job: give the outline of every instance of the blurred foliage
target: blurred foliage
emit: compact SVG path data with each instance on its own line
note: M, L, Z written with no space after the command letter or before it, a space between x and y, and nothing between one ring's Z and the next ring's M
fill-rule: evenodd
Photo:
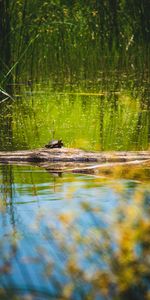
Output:
M95 199L82 199L75 205L73 211L68 202L68 208L63 207L57 211L44 209L40 209L28 225L26 223L26 235L23 230L19 232L19 227L13 231L5 227L5 238L1 235L1 241L0 246L2 255L0 260L1 264L0 272L2 276L0 282L2 295L7 296L17 297L13 299L28 299L30 294L31 299L36 299L36 295L40 297L40 288L38 285L37 292L34 285L35 275L29 279L31 283L28 287L28 280L26 275L31 276L36 270L36 266L41 266L40 273L43 282L47 282L46 287L43 292L42 299L95 299L136 299L148 300L150 291L149 279L150 273L149 257L150 253L150 212L149 207L150 195L149 184L128 180L130 181L107 181L116 194L116 200L115 205L110 203L114 198L109 198L110 207L108 212L95 193ZM18 289L16 284L13 291L10 286L6 284L11 276L15 277L14 268L14 262L15 260L25 274L26 290L23 286ZM102 185L106 189L108 184L100 182L100 177L93 178L93 182L99 189L99 196L102 191ZM34 248L34 255L30 255L25 245L30 242L30 248ZM71 193L67 193L71 199L76 192L75 188ZM2 207L1 217L6 218L4 209ZM18 251L24 246L23 255ZM91 189L95 186L90 183L89 189ZM6 280L4 286L2 278ZM10 282L13 288L13 281ZM102 200L107 202L107 198ZM29 272L32 267L32 273ZM20 253L21 257L16 254Z
M94 204L90 204L85 201L81 202L80 214L77 212L63 212L57 216L49 215L50 221L44 221L45 225L45 239L49 241L54 240L57 246L59 255L56 264L63 276L70 279L62 286L63 278L57 281L60 295L62 294L65 299L96 299L101 296L111 299L130 299L134 296L136 300L141 298L145 299L149 299L150 285L147 281L149 277L149 253L150 255L149 234L150 227L149 218L149 210L147 210L147 201L149 201L148 190L136 189L132 196L132 200L126 199L126 193L122 187L121 194L123 202L112 210L111 215L112 220L107 216L102 215L100 208ZM50 261L47 255L47 261L45 267L46 276L49 269L49 275L52 281L56 279L53 270L55 263ZM39 216L37 220L37 231L43 222L43 217ZM82 227L83 215L87 221L86 226ZM64 263L59 266L59 259L64 256ZM43 254L41 248L39 255Z

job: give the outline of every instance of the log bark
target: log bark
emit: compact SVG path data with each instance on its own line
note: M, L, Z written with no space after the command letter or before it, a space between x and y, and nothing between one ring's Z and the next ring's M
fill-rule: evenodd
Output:
M138 160L138 161L142 161L150 159L150 151L122 151L94 152L86 151L78 149L70 148L56 148L52 149L42 148L40 149L31 150L15 151L11 151L7 152L3 151L0 152L0 162L31 162L35 163L44 162L76 162L85 163L102 162L100 163L109 162L126 162Z
M32 150L12 151L1 151L0 154L0 162L18 161L33 162L42 162L46 161L53 162L124 162L136 160L143 160L150 159L150 151L107 151L98 152L90 151L86 151L78 149L70 148L54 148L52 149L43 148L39 149Z
M0 163L23 164L33 164L44 168L50 172L63 172L65 171L90 173L94 173L94 169L104 167L108 169L115 165L134 164L141 164L146 161L150 161L150 151L118 151L98 152L86 151L78 149L68 148L57 148L53 149L41 148L42 149L28 150L18 151L0 152Z

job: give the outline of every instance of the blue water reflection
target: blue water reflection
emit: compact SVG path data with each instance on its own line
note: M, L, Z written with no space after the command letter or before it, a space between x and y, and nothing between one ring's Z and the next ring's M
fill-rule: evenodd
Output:
M142 287L137 296L144 292L148 294L150 287L146 283L146 279L149 275L148 271L150 246L148 237L150 225L148 205L150 198L149 184L138 181L121 179L116 180L84 175L78 175L64 174L60 177L53 176L38 168L18 167L11 167L11 176L6 178L7 168L1 167L1 186L0 241L1 256L0 261L0 290L2 299L14 299L16 294L21 299L30 295L31 299L115 299L124 299L125 295L129 296L132 289L136 287L138 282ZM139 299L136 295L134 299Z

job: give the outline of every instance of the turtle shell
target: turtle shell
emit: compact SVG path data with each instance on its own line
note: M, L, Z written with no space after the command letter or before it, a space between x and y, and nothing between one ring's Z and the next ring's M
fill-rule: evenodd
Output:
M52 140L46 145L44 146L47 148L60 148L64 145L63 144L62 140Z

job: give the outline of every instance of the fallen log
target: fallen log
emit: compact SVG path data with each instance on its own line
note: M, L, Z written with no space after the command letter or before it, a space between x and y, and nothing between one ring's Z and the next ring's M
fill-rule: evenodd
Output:
M113 151L103 152L105 151L100 152L86 151L78 149L70 148L56 148L52 149L42 148L40 149L31 150L15 151L1 151L0 154L0 162L31 162L35 163L44 162L76 162L85 163L102 162L100 163L109 162L126 162L138 160L139 161L146 160L150 159L150 151Z
M70 171L81 171L83 170L86 174L87 170L91 170L99 167L99 164L107 165L109 163L114 163L119 164L119 163L123 164L130 163L142 163L145 161L150 160L150 151L113 151L103 152L105 151L100 152L86 151L78 149L70 148L56 148L52 149L44 148L32 150L14 151L0 151L0 162L3 163L20 164L24 164L28 163L40 166L52 172L62 172L67 170ZM110 164L110 169L112 165Z

